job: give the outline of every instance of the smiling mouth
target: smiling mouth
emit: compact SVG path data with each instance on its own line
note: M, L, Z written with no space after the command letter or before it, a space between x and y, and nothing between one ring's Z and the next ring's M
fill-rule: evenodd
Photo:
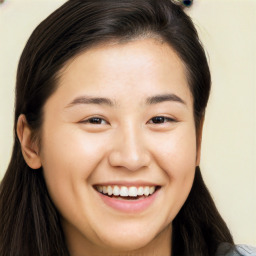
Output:
M137 186L139 187L134 186L126 187L128 186L109 185L107 186L97 185L93 187L97 190L97 191L105 196L112 198L115 198L121 200L141 200L149 197L152 196L155 192L161 188L160 186Z

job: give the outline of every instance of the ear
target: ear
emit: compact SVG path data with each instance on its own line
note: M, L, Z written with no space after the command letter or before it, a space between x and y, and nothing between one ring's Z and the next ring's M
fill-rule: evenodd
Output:
M27 122L26 118L24 114L23 114L19 116L17 123L17 133L21 146L22 152L24 159L29 167L33 169L39 169L41 166L41 162L39 154L39 148L35 141L32 141L32 132Z
M201 151L202 137L203 129L204 121L204 117L203 117L200 122L199 126L198 130L199 129L197 132L197 149L196 162L196 166L199 166L201 157Z

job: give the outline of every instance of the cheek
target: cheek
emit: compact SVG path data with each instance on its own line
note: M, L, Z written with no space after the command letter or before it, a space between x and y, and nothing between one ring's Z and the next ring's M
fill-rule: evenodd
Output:
M168 177L173 178L187 174L190 170L195 168L196 160L196 138L194 129L184 126L177 130L168 134L163 134L158 137L151 137L152 142L151 142L154 146L154 155L156 155L158 159L158 163L161 167L167 173Z
M70 129L66 128L62 129L61 128L56 131L47 130L43 137L43 143L42 160L44 169L54 169L56 170L61 169L61 172L65 171L66 173L75 174L79 174L84 176L88 176L92 166L102 158L101 154L103 148L102 141L95 135L91 134L87 134L83 131L79 129L72 129L72 126Z
M45 180L50 194L54 201L58 201L57 204L65 202L67 195L69 199L75 200L75 198L71 198L79 191L77 191L86 181L97 167L97 166L102 159L104 154L102 142L96 138L96 135L85 135L84 131L70 127L64 127L66 128L52 129L48 128L43 135L41 157Z
M168 218L166 222L170 223L176 216L186 200L191 189L193 183L196 165L196 138L195 134L192 129L185 132L180 132L174 133L169 136L159 144L155 144L155 155L157 155L157 162L160 168L164 171L166 178L166 184L164 188L167 198L166 213L165 213Z
M193 180L196 164L196 144L195 140L190 137L186 138L182 136L181 138L177 137L173 140L171 144L166 143L163 147L159 149L163 152L159 154L159 159L158 161L161 168L166 173L167 183L174 192L183 193L187 194L191 187Z

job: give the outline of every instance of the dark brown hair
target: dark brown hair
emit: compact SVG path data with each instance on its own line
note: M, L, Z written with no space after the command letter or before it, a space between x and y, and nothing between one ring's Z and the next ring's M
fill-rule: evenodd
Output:
M189 87L194 99L194 114L196 130L199 131L209 96L211 81L209 69L205 54L192 21L184 12L180 6L168 0L69 0L47 18L34 30L23 51L18 67L16 89L15 122L14 131L20 114L25 114L31 128L37 135L43 122L43 107L46 101L55 90L57 86L59 72L66 62L83 51L98 44L113 42L123 42L142 37L155 37L167 43L174 49L185 65ZM69 256L60 222L59 215L48 194L43 175L43 168L35 171L27 166L23 158L19 142L15 131L15 138L12 156L9 166L0 187L0 256L7 256L56 256ZM196 171L193 187L187 200L173 222L173 228L172 255L190 255L202 256L213 255L220 243L225 242L233 244L231 235L225 223L219 214L211 197L203 181L198 167Z

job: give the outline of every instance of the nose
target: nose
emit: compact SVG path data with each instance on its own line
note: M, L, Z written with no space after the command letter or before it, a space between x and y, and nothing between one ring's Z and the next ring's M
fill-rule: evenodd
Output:
M131 171L136 171L144 167L149 166L150 162L150 153L147 148L147 147L143 138L144 137L142 132L138 131L138 128L126 125L124 129L120 129L113 142L113 146L111 151L109 155L109 162L111 166L118 167L122 167L127 169Z

